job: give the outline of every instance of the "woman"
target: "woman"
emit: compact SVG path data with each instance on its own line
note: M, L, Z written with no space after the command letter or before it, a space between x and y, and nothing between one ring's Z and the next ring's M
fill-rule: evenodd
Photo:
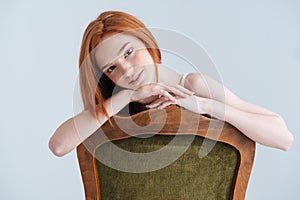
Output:
M227 121L237 128L254 141L264 145L284 150L288 150L292 146L293 137L286 126L284 121L278 114L252 104L245 102L210 77L196 73L181 75L161 65L161 54L156 42L149 30L136 18L126 13L115 11L103 12L96 19L89 24L84 34L81 49L79 62L80 68L80 83L81 93L84 105L84 111L64 122L55 132L49 142L49 147L55 155L62 156L69 152L82 142L106 122L111 117L123 109L128 103L137 102L144 104L148 108L163 108L171 104L176 104L199 114L206 114ZM224 90L225 98L210 97L209 89L220 89Z

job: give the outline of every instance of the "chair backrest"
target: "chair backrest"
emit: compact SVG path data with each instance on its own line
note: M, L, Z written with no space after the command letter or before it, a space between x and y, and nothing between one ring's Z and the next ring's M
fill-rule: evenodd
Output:
M162 110L147 110L129 117L116 116L111 119L112 124L106 123L85 141L77 147L77 153L87 200L132 199L226 199L240 200L244 199L255 155L255 143L230 124L223 122L190 112L177 106L169 106ZM198 156L201 151L207 156ZM125 152L133 152L128 154Z

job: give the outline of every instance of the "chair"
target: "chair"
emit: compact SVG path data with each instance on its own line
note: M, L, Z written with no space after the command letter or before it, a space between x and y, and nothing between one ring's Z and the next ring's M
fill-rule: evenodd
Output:
M223 126L217 125L222 121L195 114L172 104L162 110L155 109L147 110L130 116L115 116L111 120L111 124L107 122L97 131L77 147L77 154L84 186L86 200L135 199L151 200L156 199L186 199L190 200L199 199L212 200L219 199L244 200L249 178L251 173L255 152L255 143L234 127L227 123L221 123ZM166 146L170 147L166 151L178 153L176 160L167 166L159 166L159 164L169 159L168 154L161 154L162 157L155 157L157 170L150 169L154 165L149 160L141 158L133 160L123 156L123 154L115 155L113 153L116 146L121 149L143 155L161 150ZM136 166L138 173L122 171L114 169L126 166L130 169ZM206 156L199 157L199 151L206 152ZM104 164L100 160L104 157L108 163ZM143 170L143 165L146 170L142 174L139 170ZM134 123L138 124L142 129L137 128ZM113 164L119 162L119 166ZM181 156L182 148L184 152Z

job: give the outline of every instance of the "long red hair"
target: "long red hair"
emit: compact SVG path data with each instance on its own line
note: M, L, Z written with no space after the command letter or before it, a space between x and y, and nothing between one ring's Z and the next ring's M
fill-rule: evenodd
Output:
M157 64L161 63L161 53L155 39L151 33L139 19L129 14L118 11L108 11L102 13L93 21L88 25L84 33L80 50L79 65L80 86L81 94L85 110L89 110L99 121L98 114L100 110L109 118L108 113L104 105L104 101L112 95L115 85L105 74L101 72L95 61L94 49L104 40L104 36L125 32L134 36L143 42L152 58L154 63ZM157 77L157 67L156 69L156 79Z

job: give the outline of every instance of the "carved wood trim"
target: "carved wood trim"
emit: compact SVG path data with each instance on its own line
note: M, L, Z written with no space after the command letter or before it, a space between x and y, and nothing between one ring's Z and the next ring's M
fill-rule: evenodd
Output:
M131 137L135 135L156 133L161 135L188 134L192 134L204 137L231 145L238 150L240 157L240 162L237 168L237 174L233 186L231 196L231 200L244 200L254 160L255 152L255 143L230 124L214 119L208 118L204 116L193 113L189 111L173 105L174 106L169 106L162 110L152 109L141 112L131 116L115 116L111 119L113 127L107 122L104 125L77 147L77 155L80 167L85 192L86 200L100 200L100 187L98 177L98 173L96 164L96 160L93 155L95 155L95 151L99 145L111 140L117 140ZM151 128L144 129L143 131L137 131L136 127L132 126L131 127L132 121L140 126L147 126L151 123ZM119 127L118 124L122 124L122 131ZM206 131L210 128L210 132ZM126 134L130 131L130 135Z

